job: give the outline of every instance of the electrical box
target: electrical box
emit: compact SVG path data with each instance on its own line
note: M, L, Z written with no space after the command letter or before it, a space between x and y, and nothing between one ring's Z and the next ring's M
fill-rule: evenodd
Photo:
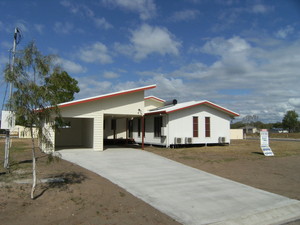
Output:
M174 141L176 145L177 144L182 144L182 138L178 137L175 137Z
M186 137L185 140L185 144L192 144L193 143L193 139L190 137Z
M2 111L1 122L1 129L6 129L10 130L14 128L15 126L15 114L11 111Z

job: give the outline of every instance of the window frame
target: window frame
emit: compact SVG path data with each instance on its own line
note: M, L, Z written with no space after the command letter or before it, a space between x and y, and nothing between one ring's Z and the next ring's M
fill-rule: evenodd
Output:
M161 137L161 129L163 126L163 117L161 116L158 116L154 117L154 137Z
M210 117L205 117L205 137L211 137L211 121Z
M193 137L197 138L198 136L199 138L199 123L198 116L193 116Z

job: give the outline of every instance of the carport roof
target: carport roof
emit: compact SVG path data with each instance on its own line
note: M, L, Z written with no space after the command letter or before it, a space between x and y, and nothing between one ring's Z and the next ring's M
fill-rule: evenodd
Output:
M94 101L106 98L122 95L136 92L143 91L151 89L156 88L156 84L153 85L145 86L137 88L126 90L121 91L107 94L95 96L94 97L86 98L78 100L67 102L59 104L58 105L59 108L75 105L88 102Z

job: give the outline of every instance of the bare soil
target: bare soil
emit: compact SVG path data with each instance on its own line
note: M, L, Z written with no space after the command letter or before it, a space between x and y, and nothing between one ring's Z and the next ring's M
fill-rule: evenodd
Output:
M106 179L83 168L63 160L55 161L47 164L48 156L42 153L37 150L37 175L39 179L46 178L64 178L66 182L62 183L47 183L39 184L35 193L36 197L35 201L30 199L31 184L17 184L13 181L31 178L31 158L30 140L14 140L11 157L11 174L6 174L2 166L0 170L0 225L30 225L34 224L43 225L61 225L82 224L87 225L91 224L108 225L118 224L131 225L140 225L147 224L154 225L158 224L165 225L178 225L178 223L171 218L160 212ZM0 152L3 153L3 140L0 140L1 148ZM1 156L1 167L3 160L3 156Z
M24 225L29 224L121 224L127 225L152 224L177 225L176 221L160 212L104 178L74 164L61 160L48 163L49 157L37 150L37 158L38 178L64 178L65 182L59 183L39 183L35 193L36 199L31 201L30 196L31 184L19 184L14 182L18 180L31 179L31 157L30 140L20 139L14 139L11 154L11 171L9 175L3 168L0 169L0 212L1 224L7 225L20 224ZM275 155L274 157L265 157L261 152L258 140L236 140L229 146L214 146L170 149L151 147L146 147L146 150L199 169L258 188L292 198L300 200L300 142L273 141L270 145ZM1 154L0 161L2 167L3 163L3 156L4 140L0 140L0 150ZM299 220L292 225L300 224Z

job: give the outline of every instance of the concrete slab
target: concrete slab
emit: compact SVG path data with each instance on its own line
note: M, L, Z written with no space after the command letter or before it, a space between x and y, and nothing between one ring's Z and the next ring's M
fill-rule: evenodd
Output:
M149 204L183 224L191 225L212 224L228 224L232 225L236 224L240 225L245 224L261 225L268 224L281 224L298 219L300 219L300 202L292 199L257 189L189 167L160 156L145 151L134 149L114 149L98 152L87 150L65 150L59 151L63 159L70 161L98 174L108 179Z

